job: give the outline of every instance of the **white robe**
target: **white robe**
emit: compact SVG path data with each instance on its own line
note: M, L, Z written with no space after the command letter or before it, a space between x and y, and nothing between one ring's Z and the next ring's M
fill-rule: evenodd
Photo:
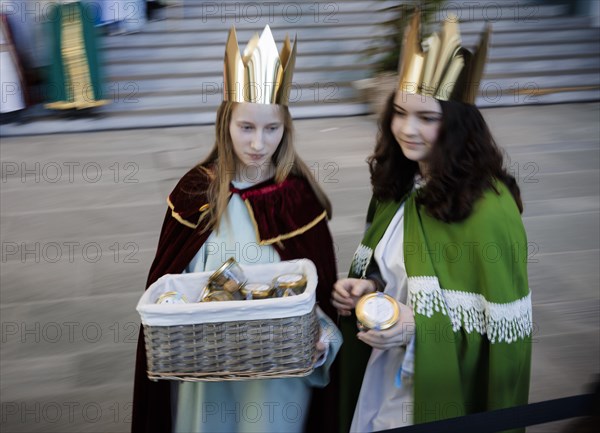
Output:
M174 424L173 432L225 432L229 433L242 432L284 432L288 433L302 432L310 404L311 386L323 386L328 382L327 371L341 343L341 334L337 331L339 337L337 347L332 347L324 364L307 377L213 382L181 382L172 384ZM186 271L191 272L200 272L217 269L232 255L240 264L270 263L280 261L279 255L273 247L258 245L255 232L247 208L238 194L233 194L224 215L218 233L213 232L190 263ZM245 188L251 185L234 182L236 188ZM320 316L322 326L325 319Z
M406 381L398 386L397 377L404 361L406 349L403 345L389 350L373 349L366 368L359 397L350 430L352 432L370 432L412 425L413 391L412 386ZM383 237L374 251L374 257L386 286L384 292L406 305L408 294L407 275L403 257L404 204L399 209L389 225Z

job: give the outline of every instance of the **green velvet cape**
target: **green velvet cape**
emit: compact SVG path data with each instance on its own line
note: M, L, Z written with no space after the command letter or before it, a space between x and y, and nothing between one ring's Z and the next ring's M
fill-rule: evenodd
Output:
M416 327L413 417L414 424L460 416L466 414L526 404L528 399L531 355L531 299L527 275L527 240L519 211L509 190L499 181L475 203L473 211L466 220L456 223L446 223L432 217L415 202L417 190L401 202L379 202L372 199L367 218L368 228L354 256L350 272L351 277L364 278L375 249L400 206L404 203L404 240L403 251L408 277L409 303L415 314ZM362 379L371 348L356 338L355 315L341 320L344 344L340 353L341 369L341 431L348 432L360 390Z

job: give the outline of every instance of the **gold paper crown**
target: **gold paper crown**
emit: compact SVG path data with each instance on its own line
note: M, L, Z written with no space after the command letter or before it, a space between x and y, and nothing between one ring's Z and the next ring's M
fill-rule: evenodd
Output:
M420 11L417 11L413 16L404 36L403 49L399 67L399 82L398 89L404 92L429 96L439 100L451 100L474 104L476 99L485 64L490 31L489 24L484 31L476 51L472 53L461 46L461 39L456 17L451 17L445 21L441 35L434 33L421 44L420 37Z
M257 32L250 40L244 51L243 57L240 53L235 28L231 26L226 46L224 62L224 101L288 105L296 54L296 38L292 49L289 37L287 35L280 53L278 50L269 26L267 24L260 37Z

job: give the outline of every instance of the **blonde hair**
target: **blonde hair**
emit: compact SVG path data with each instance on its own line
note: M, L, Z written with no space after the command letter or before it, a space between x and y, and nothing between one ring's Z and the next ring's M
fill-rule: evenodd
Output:
M230 184L236 173L237 162L229 129L233 112L238 102L223 101L219 107L215 124L216 132L215 144L209 154L196 168L209 168L212 174L207 193L209 208L201 217L204 227L203 232L207 230L218 230L221 218L227 207L230 195ZM293 121L287 106L276 105L283 116L284 124L284 131L282 139L272 158L273 165L275 169L275 183L282 183L290 174L306 179L310 185L320 203L327 212L328 218L332 216L331 204L325 193L315 180L309 168L296 153L293 143L294 139Z

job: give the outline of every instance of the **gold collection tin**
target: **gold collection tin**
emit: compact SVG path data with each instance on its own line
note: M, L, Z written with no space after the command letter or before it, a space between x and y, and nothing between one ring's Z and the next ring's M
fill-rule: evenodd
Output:
M263 283L247 283L240 290L242 295L247 299L265 299L273 296L274 290L273 286Z
M209 285L207 285L202 289L198 302L204 302L205 298L211 293L211 289Z
M215 291L210 291L203 297L202 302L228 301L230 301L234 300L234 298L232 294L226 291L222 290L217 290Z
M383 330L391 328L394 324L398 322L400 313L396 300L388 295L381 292L376 292L362 296L357 303L355 309L359 330L366 331L370 329L379 330Z
M307 285L307 277L301 273L289 273L278 276L273 280L272 284L255 282L248 284L247 279L238 263L231 257L216 270L209 278L206 286L202 290L197 302L211 302L216 301L266 299L269 298L294 296L303 293Z
M288 288L281 292L280 297L296 296L300 293L296 293L293 289L289 288Z
M294 292L295 294L299 294L303 293L306 288L307 283L307 279L304 274L296 273L290 273L281 275L275 278L273 282L274 289L276 290L278 296L289 296L288 289Z
M202 289L198 302L210 302L219 301L240 300L242 299L241 295L237 292L231 293L224 290L218 287L215 287L209 284Z
M156 303L159 304L180 304L189 303L185 295L175 291L164 292L157 300Z
M247 280L242 270L233 257L230 257L226 262L209 277L209 285L217 289L221 289L231 293L237 292L239 290L243 287Z

